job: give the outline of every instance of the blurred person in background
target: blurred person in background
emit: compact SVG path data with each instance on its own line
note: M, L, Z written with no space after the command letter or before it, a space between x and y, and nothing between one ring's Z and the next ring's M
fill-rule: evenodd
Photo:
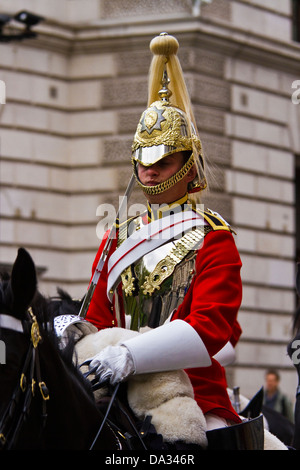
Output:
M265 376L264 399L264 405L278 412L282 415L286 417L289 421L294 422L294 408L290 400L287 395L282 392L279 387L281 378L278 372L274 369L271 369L266 372Z

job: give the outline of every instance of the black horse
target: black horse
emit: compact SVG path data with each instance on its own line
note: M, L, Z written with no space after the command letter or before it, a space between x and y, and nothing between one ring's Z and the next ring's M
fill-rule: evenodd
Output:
M151 423L151 417L147 415L142 423L133 417L126 400L126 388L122 390L122 386L115 391L111 391L101 402L95 403L92 386L93 382L86 379L80 372L74 360L74 343L71 338L67 343L66 350L62 350L53 327L55 316L63 314L77 314L81 305L60 290L58 299L46 299L38 293L35 266L28 252L20 247L12 272L11 278L0 282L0 345L5 344L5 361L0 357L0 449L22 449L26 450L41 449L70 450L181 450L187 448L191 451L200 450L198 446L178 442L171 444L163 442L162 436L156 432ZM245 423L228 428L226 433L220 429L207 432L209 450L226 448L239 449L263 449L263 432L261 416Z
M95 403L90 384L72 364L72 353L67 360L60 350L53 329L53 320L47 316L43 298L37 294L37 281L34 263L26 250L19 248L10 279L4 279L0 284L0 338L2 350L0 369L0 449L40 449L89 450L92 445L94 449L119 450L121 445L116 434L107 423L104 423L99 439L94 440L103 421L103 415Z

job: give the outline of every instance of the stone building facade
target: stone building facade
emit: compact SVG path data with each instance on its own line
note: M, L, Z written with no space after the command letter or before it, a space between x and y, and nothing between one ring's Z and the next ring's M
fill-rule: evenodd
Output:
M0 42L0 79L6 84L6 103L0 105L0 261L2 268L11 266L19 246L27 247L36 262L40 276L40 289L47 294L54 294L57 286L65 288L75 297L81 297L86 290L95 253L98 247L103 210L111 205L117 208L131 174L130 147L139 117L146 104L148 71L151 58L148 42L163 30L176 36L180 44L179 56L191 95L208 166L214 172L211 187L203 202L230 222L237 233L235 238L243 263L242 273L244 289L240 320L244 332L237 349L237 364L228 370L229 385L240 385L242 393L251 396L262 386L265 368L276 367L281 372L283 389L293 398L296 385L294 369L286 355L286 345L290 338L292 318L297 302L294 282L297 251L296 179L300 146L300 108L297 91L300 86L300 45L294 32L293 5L298 3L287 0L213 0L205 2L197 0L151 0L147 2L128 0L26 0L2 0L0 13L13 14L25 8L45 18L36 28L38 38L19 42ZM135 189L131 202L140 203L140 193ZM19 25L7 25L8 32Z

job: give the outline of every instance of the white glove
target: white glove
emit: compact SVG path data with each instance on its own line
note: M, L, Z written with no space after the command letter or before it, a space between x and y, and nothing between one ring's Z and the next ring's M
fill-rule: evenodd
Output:
M113 385L117 383L122 382L135 372L133 360L131 354L125 346L108 346L95 356L90 363L89 368L92 369L97 367L95 374L100 383L107 380Z

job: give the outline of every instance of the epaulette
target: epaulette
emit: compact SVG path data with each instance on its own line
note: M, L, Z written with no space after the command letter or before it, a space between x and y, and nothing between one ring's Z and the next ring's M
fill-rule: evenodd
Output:
M134 230L138 230L140 225L143 224L142 221L143 217L146 217L146 213L131 217L126 220L121 222L117 219L115 223L115 227L117 230L117 237L118 239L117 246L120 246L125 239L127 239L131 231L129 228L130 224L133 223ZM211 230L224 230L229 231L235 233L225 219L220 216L220 214L209 209L203 211L197 208L193 209L205 219L209 226ZM206 234L207 232L210 230L206 230Z
M207 209L203 211L196 208L196 212L202 216L211 227L214 230L224 230L229 231L235 233L230 226L222 216L216 212L213 211L209 209Z

